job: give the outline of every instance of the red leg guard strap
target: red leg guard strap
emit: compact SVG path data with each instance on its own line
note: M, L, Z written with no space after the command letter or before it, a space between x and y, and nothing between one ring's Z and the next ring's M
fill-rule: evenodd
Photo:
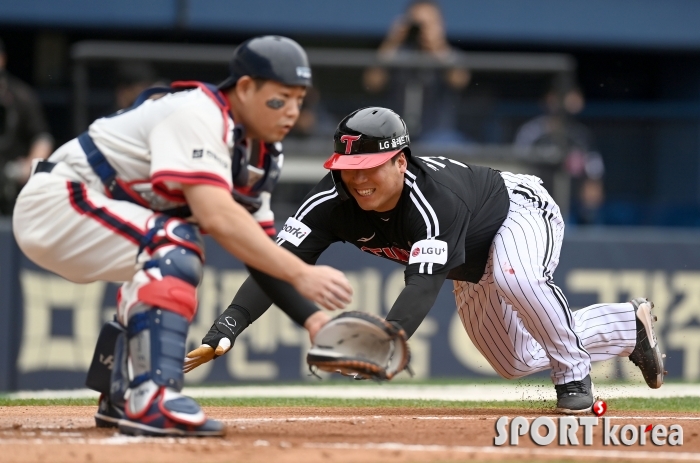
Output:
M197 306L196 288L189 284L177 278L170 276L166 276L159 280L154 280L145 285L138 290L138 300L149 305L174 312L184 317L191 322L196 312Z

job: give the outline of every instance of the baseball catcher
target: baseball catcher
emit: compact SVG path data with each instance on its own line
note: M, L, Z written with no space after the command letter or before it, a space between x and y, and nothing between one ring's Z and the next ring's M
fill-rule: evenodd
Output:
M37 264L75 282L86 283L98 280L123 282L118 294L116 319L102 328L86 384L101 393L95 420L98 427L116 427L123 434L163 436L221 436L225 429L221 422L208 418L194 400L181 394L187 332L197 310L197 288L202 278L205 253L200 226L227 251L247 264L263 289L273 282L270 298L282 307L296 303L296 314L317 311L311 300L330 309L341 308L351 299L351 287L340 271L312 266L273 243L265 232L272 233L272 220L264 203L277 178L281 161L280 142L296 122L311 76L306 54L299 44L285 37L269 36L250 39L234 50L228 78L218 86L195 81L175 82L170 87L145 90L128 110L94 121L84 133L62 146L47 161L39 163L19 196L13 217L14 234L22 251ZM112 364L101 360L114 357Z

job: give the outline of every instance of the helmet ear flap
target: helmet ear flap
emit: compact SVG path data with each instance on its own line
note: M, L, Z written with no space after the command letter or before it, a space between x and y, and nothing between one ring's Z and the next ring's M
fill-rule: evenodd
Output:
M348 194L341 177L341 170L331 170L331 176L333 181L339 198L343 201L347 200L351 197Z

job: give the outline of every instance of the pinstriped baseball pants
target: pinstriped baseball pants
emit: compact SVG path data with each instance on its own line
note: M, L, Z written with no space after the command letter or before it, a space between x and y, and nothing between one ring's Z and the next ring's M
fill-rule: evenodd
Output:
M617 356L628 356L634 349L636 342L636 325L634 309L630 303L596 304L572 313L562 292L553 282L552 277L558 263L564 231L564 223L558 207L536 177L503 172L503 176L510 196L510 209L492 244L485 273L478 283L454 281L456 304L463 324L473 343L501 377L512 379L517 378L550 368L552 381L557 385L582 379L589 374L591 361L601 361Z

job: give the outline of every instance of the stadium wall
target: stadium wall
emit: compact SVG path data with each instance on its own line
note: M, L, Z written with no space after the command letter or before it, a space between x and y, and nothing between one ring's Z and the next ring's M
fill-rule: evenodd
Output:
M246 1L242 0L124 0L117 2L106 0L30 0L16 1L0 0L0 25L91 29L98 28L130 30L253 33L273 33L336 36L383 36L392 20L404 10L409 0L355 0L352 5L324 0L299 0L292 2L273 0ZM697 50L700 46L700 30L696 25L696 19L700 13L700 2L693 0L591 0L583 2L566 2L552 0L438 0L446 19L447 32L453 40L472 40L499 43L538 43L564 45Z
M648 296L656 303L660 341L667 354L669 377L677 380L700 381L700 233L674 230L595 229L570 231L565 240L555 282L563 288L573 309L604 301L625 301L633 297ZM21 254L13 240L9 221L0 222L0 390L82 388L100 325L114 315L117 285L100 282L87 285L75 285L37 267ZM238 340L231 352L220 360L204 365L186 376L189 385L309 380L304 359L309 342L306 334L277 309L272 309L251 326ZM448 282L443 289L431 313L411 340L412 364L418 378L453 377L491 377L495 374L468 339L461 325ZM402 266L361 253L350 245L336 244L324 254L320 262L333 265L345 271L355 288L355 300L349 309L385 314L403 286ZM199 312L191 328L188 343L190 348L197 346L215 318L228 304L247 275L241 264L208 239L204 279L199 291ZM630 362L619 359L600 367L609 378L628 378L635 371Z

